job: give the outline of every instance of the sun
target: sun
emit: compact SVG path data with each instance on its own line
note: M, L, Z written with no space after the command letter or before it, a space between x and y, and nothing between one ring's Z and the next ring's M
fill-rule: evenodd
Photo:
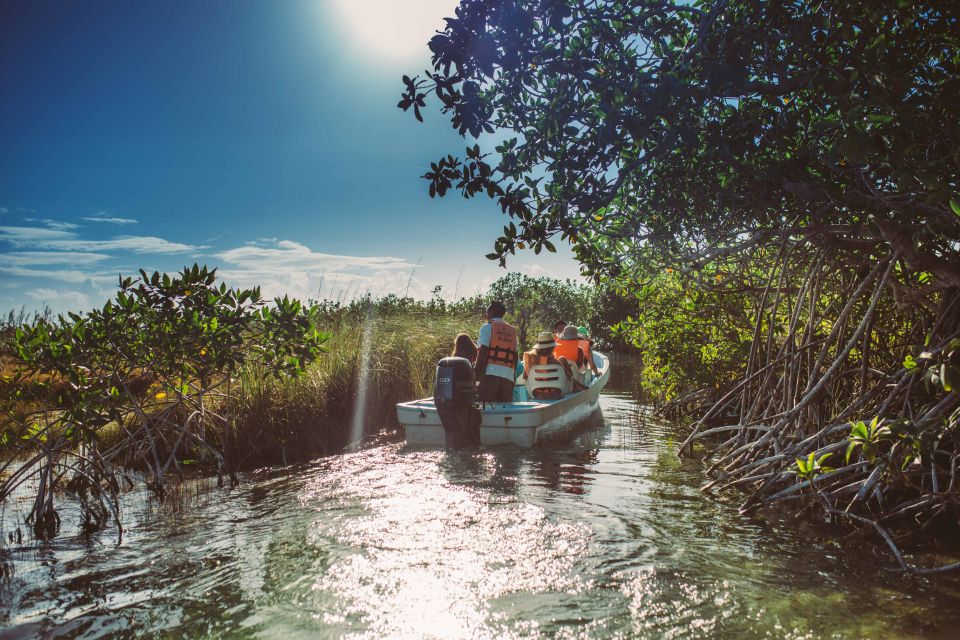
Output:
M427 43L435 31L444 27L443 18L453 15L458 2L454 0L320 0L327 9L327 15L336 22L344 37L354 47L362 51L366 57L378 63L405 64L422 60L427 54Z

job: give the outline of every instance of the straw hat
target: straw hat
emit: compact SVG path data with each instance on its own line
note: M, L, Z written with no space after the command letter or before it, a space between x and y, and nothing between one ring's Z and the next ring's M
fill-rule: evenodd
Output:
M548 331L539 333L535 349L543 349L556 347L556 344L553 333Z
M564 328L561 338L565 340L575 340L579 339L577 327L569 325Z

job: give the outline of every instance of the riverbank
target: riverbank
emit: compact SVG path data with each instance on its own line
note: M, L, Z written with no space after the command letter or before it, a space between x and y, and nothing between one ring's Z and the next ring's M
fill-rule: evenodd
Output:
M598 638L650 637L948 639L960 623L960 584L955 576L902 576L877 569L892 564L884 552L856 538L841 543L789 515L741 515L733 502L706 497L697 488L709 479L698 461L676 459L675 450L685 430L656 418L633 398L636 360L617 358L610 386L601 394L602 419L586 427L574 440L546 449L493 448L452 455L405 447L397 435L378 438L355 450L289 468L243 473L238 488L218 490L210 480L159 503L145 491L125 494L124 510L130 525L120 546L110 530L79 539L63 536L42 544L8 545L2 560L10 578L0 582L0 626L19 636L78 635L91 638L130 635L284 638L341 636L479 638L583 637Z

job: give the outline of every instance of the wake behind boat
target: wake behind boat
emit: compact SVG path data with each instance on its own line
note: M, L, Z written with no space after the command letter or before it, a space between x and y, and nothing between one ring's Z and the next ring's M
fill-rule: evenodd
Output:
M594 351L593 357L599 371L587 389L566 395L556 400L536 400L502 403L479 403L480 420L479 435L481 445L494 445L511 444L522 447L532 447L545 441L561 438L574 430L588 418L598 406L599 394L609 380L609 357ZM397 419L405 429L406 441L410 445L433 446L445 446L448 436L432 397L397 404Z

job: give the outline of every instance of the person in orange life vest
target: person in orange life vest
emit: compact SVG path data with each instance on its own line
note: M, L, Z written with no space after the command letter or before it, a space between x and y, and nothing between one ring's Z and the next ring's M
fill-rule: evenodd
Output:
M564 357L572 363L576 363L577 370L582 371L586 366L586 357L584 352L580 345L580 338L577 332L577 328L572 325L568 325L564 329L561 335L557 340L557 345L554 350L554 354L557 359Z
M587 328L582 326L577 328L577 332L579 336L579 347L583 350L586 360L586 362L595 376L599 375L599 371L593 357L592 350L593 341L589 339L589 334Z
M574 379L574 373L570 362L565 358L555 359L554 352L556 342L553 334L547 330L539 334L537 343L532 350L523 353L524 367L526 372L531 372L536 365L562 365L568 379ZM534 395L535 399L559 399L561 394L559 389L540 388L535 390Z
M515 379L515 369L517 361L517 330L502 319L507 310L500 301L492 301L486 311L487 323L481 327L477 344L479 350L475 370L480 387L479 392L479 399L484 402L512 402Z

